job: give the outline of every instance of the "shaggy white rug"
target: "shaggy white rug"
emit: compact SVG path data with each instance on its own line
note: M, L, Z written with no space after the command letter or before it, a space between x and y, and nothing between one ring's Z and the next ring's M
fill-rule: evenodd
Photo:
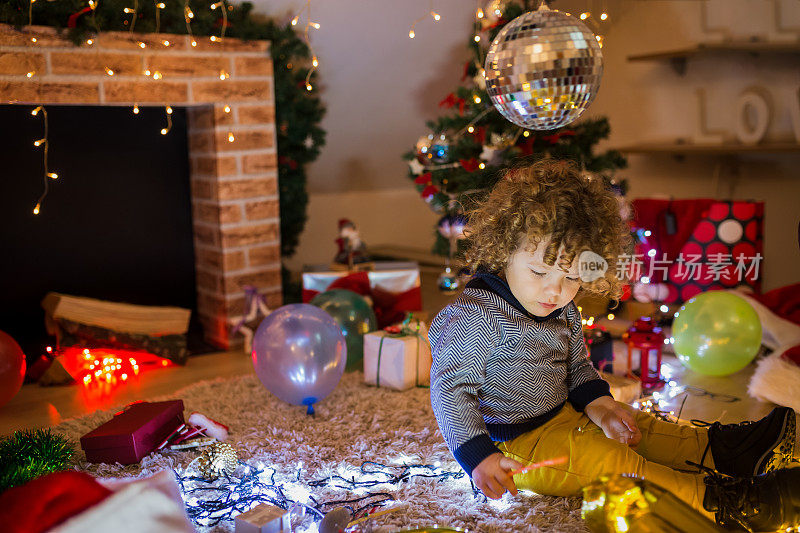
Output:
M334 392L317 405L315 417L306 416L304 408L286 404L269 393L254 375L198 383L156 400L178 398L184 401L187 413L197 410L229 426L231 443L238 450L240 459L252 465L264 464L275 469L275 480L280 483L297 481L301 484L358 469L365 460L394 465L403 463L440 464L443 470L460 471L445 445L432 412L428 389L420 388L400 392L363 385L363 373L346 373ZM474 496L468 477L440 481L418 477L396 485L379 485L369 490L389 493L406 508L374 519L375 530L385 532L436 525L465 528L471 531L499 532L520 531L588 531L580 517L580 500L541 496L529 492L495 501ZM199 454L193 451L153 453L139 464L129 466L87 463L81 450L77 450L78 469L103 477L142 477L166 468L181 471ZM115 409L65 421L53 429L77 442L81 436L112 417ZM308 488L317 501L345 500L364 494L327 486ZM198 531L234 531L233 520L211 527L199 527Z

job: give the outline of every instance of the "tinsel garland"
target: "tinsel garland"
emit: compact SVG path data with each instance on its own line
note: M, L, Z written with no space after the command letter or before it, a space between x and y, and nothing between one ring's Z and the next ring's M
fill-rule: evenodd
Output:
M42 475L68 468L73 452L72 446L66 438L47 429L16 431L10 436L0 440L0 492L25 483Z
M305 165L315 160L325 142L325 131L318 127L325 110L316 91L306 91L305 81L310 65L310 53L307 45L291 24L278 22L263 15L252 13L253 5L249 2L235 4L226 2L227 18L225 36L249 40L266 40L271 42L270 51L273 60L277 147L279 157L278 174L280 205L281 253L286 258L294 253L306 220L307 197ZM74 27L67 28L68 20L87 6L86 0L61 0L57 2L30 2L26 0L2 0L0 4L0 21L21 28L28 24L29 7L32 11L32 24L54 27L66 31L68 38L79 45L99 31L126 31L132 18L122 10L132 7L130 0L100 0L93 14L73 17ZM191 31L194 36L220 36L222 20L219 10L211 10L209 1L189 0L188 5L192 11ZM183 1L165 0L159 15L161 33L187 34ZM156 2L139 2L135 27L137 33L153 33L156 29ZM311 77L311 84L318 86L316 70Z

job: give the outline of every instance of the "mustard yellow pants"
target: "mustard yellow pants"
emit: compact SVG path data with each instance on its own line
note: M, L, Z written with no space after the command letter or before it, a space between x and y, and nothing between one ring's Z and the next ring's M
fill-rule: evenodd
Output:
M507 442L495 443L505 455L523 463L528 464L566 456L567 463L538 468L513 477L517 488L531 490L540 494L559 496L576 496L581 494L581 488L601 475L631 473L656 483L704 514L710 516L702 507L704 491L703 474L679 472L675 469L691 470L686 459L699 464L708 441L706 429L664 422L648 414L621 404L634 415L643 438L635 448L607 438L601 428L592 422L585 414L578 412L568 403L556 416L544 425ZM705 457L705 465L714 468L710 452Z

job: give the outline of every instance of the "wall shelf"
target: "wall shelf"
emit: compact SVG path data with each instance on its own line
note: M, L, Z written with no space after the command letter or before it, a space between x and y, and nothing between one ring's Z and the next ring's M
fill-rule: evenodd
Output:
M766 153L800 153L800 143L786 142L770 142L753 145L746 145L738 143L708 144L696 144L665 141L663 142L639 143L617 148L620 152L628 154L669 154L678 156L689 155L733 155Z
M728 41L716 43L700 43L681 48L628 56L627 61L669 61L676 72L680 75L685 74L687 61L691 57L708 54L719 53L750 54L754 55L763 54L784 54L795 55L800 61L800 42L793 42L781 43L757 41Z

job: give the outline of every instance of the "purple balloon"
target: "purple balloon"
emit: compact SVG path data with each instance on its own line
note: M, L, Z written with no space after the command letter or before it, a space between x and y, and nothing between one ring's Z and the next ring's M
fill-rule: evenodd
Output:
M255 333L252 345L252 360L257 375L264 386L273 394L282 400L295 405L307 405L309 414L313 414L313 404L323 399L334 390L344 373L346 361L346 344L341 328L331 316L320 308L307 304L291 304L278 308L263 320Z

